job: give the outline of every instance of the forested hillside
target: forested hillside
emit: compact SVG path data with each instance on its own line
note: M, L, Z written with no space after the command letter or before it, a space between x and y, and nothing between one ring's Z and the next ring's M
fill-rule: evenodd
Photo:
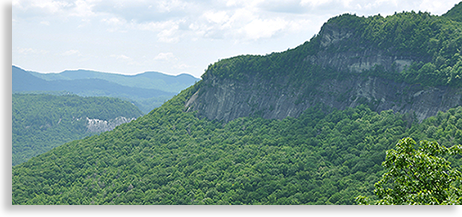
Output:
M185 99L192 93L192 87L146 116L124 125L118 126L115 130L65 144L13 168L13 204L354 204L354 198L359 195L372 196L374 185L385 171L381 165L386 150L391 148L404 136L435 141L447 146L462 142L462 107L457 108L428 119L420 124L410 115L394 114L391 110L377 114L365 106L341 110L318 106L310 108L300 118L287 118L283 120L271 120L259 118L240 118L225 124L219 122L196 118L192 113L183 112ZM458 156L451 159L453 166L460 167L462 159Z
M427 13L403 12L387 17L358 17L354 15L342 15L329 20L318 35L295 49L263 56L238 56L211 64L199 82L185 90L148 114L108 132L67 143L13 168L12 204L357 204L355 198L384 199L374 193L374 184L380 181L384 174L393 174L389 167L383 167L387 150L404 146L404 153L411 153L414 148L435 147L436 142L443 147L450 147L462 143L462 118L460 74L461 56L461 23L449 16L434 16ZM460 173L447 173L457 184L449 183L458 193L452 195L451 201L460 205ZM462 156L457 153L446 158L453 168L461 170ZM434 165L444 161L431 157L423 157ZM412 137L418 143L402 142L404 137ZM438 187L440 179L431 180ZM462 7L459 3L453 11Z
M142 115L142 112L131 103L114 98L102 97L81 97L74 95L21 94L13 94L12 101L12 131L12 163L15 165L22 163L37 155L41 154L67 142L78 139L108 130L119 124L127 122ZM91 125L91 120L99 120L101 129L99 130L94 130L96 124Z

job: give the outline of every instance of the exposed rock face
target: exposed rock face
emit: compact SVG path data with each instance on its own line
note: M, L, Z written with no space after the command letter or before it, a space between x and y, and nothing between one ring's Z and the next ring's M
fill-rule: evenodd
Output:
M361 72L370 69L376 65L382 65L386 71L397 70L401 71L415 61L428 61L425 57L408 55L404 56L396 55L393 51L393 47L386 50L381 50L375 47L369 47L365 44L359 43L355 49L344 50L342 48L351 44L357 44L357 39L353 37L354 33L350 30L333 25L324 25L320 32L321 37L320 50L316 55L308 55L305 60L324 67L329 67L341 71Z
M370 69L376 65L380 65L387 71L402 70L415 61L424 61L426 57L418 57L410 55L405 57L395 55L389 50L381 50L374 47L362 47L352 50L341 50L345 43L349 43L354 41L352 32L333 26L325 25L320 32L320 50L314 55L308 55L303 60L319 66L326 67L342 72L357 72L357 75L353 74L345 79L322 80L314 86L302 85L294 85L292 80L283 76L276 78L265 78L259 73L240 81L229 79L218 78L212 75L207 75L198 91L186 102L185 107L186 111L198 111L199 116L228 122L236 118L255 115L270 119L282 119L286 117L297 117L306 109L318 103L341 109L367 103L376 111L390 110L402 113L414 112L420 121L428 117L436 115L438 111L445 111L461 104L462 90L448 87L423 87L417 84L398 83L394 81L376 77L366 77L358 74L364 70ZM333 53L332 50L339 50Z
M219 83L211 81L212 85L198 91L186 105L186 109L198 111L198 115L212 119L222 120L227 122L240 117L260 115L264 118L273 119L282 119L286 117L297 117L305 110L311 106L320 103L340 109L357 106L364 103L368 103L378 112L391 109L401 113L414 112L420 121L428 117L436 115L438 111L445 111L461 104L462 90L446 87L424 88L419 85L411 85L404 83L398 83L381 78L371 77L366 78L358 76L353 78L338 80L324 80L311 95L305 96L308 87L303 87L298 90L291 86L281 85L286 88L280 88L271 85L262 80L257 79L244 83L238 83L228 80Z
M134 118L118 117L114 119L108 120L108 121L96 119L91 119L87 117L86 119L87 121L87 130L93 133L98 133L112 130L117 126L121 124L130 122L131 121L136 119Z

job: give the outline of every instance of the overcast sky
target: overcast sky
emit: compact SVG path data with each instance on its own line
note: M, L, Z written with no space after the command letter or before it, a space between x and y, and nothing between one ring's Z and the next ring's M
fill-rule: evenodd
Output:
M428 0L296 0L279 1L275 0L195 0L191 1L181 0L24 0L13 0L12 5L12 64L28 70L43 72L60 72L67 69L85 69L124 74L135 74L147 71L156 71L175 75L187 72L199 78L208 65L221 59L243 54L264 54L282 51L298 46L311 38L330 17L345 13L368 16L377 14L386 15L404 11L427 11L440 16L461 0L446 0L442 1Z

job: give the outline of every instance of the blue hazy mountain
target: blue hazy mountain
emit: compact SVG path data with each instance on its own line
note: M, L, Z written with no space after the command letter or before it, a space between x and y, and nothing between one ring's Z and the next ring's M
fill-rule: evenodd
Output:
M187 74L183 74L175 76L167 75L156 72L147 72L135 75L123 75L84 70L66 71L59 73L53 73L45 74L34 72L26 71L16 66L12 66L13 93L23 92L53 93L67 91L82 96L104 96L121 98L134 103L142 112L147 113L154 108L159 107L161 104L175 95L183 89L195 83L199 79Z
M48 74L34 72L30 72L31 75L48 81L61 80L95 79L99 79L104 80L125 86L161 90L167 92L172 92L176 93L190 86L200 79L194 77L188 74L182 74L175 76L152 71L142 73L134 75L126 75L86 70L78 69L80 70L67 70L60 73L46 73Z

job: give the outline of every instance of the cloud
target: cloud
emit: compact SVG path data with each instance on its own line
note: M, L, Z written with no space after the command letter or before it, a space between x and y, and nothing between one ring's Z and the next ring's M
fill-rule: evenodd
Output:
M195 67L185 64L178 64L173 66L173 67L177 69L182 69L182 70L186 69L190 69Z
M77 50L69 50L65 52L61 55L67 56L76 55L81 56L80 52Z
M423 0L411 1L385 0L277 0L223 0L219 1L205 0L157 0L153 1L141 0L13 0L13 20L16 22L33 17L52 17L63 22L73 19L78 21L77 27L82 27L97 23L93 26L101 27L112 33L144 31L153 32L157 42L174 44L186 40L196 41L200 39L210 40L208 39L228 40L236 42L253 42L257 40L272 38L299 33L308 29L315 29L329 18L344 13L355 13L359 15L367 15L379 13L383 15L392 14L397 10L432 10L436 8L446 9L452 7L451 3L440 1ZM43 25L55 24L56 20L48 19L39 19Z
M167 53L159 53L155 58L154 56L154 60L167 61L176 61L177 59L174 54L170 52L165 52Z
M121 54L117 55L113 54L109 56L117 59L118 59L130 61L133 59L129 57Z
M268 38L272 36L279 31L280 31L284 30L287 26L288 22L280 18L276 18L278 19L272 19L266 20L258 19L254 20L246 25L241 30L246 36L246 38L255 40L261 38Z
M173 43L178 42L181 36L181 34L179 34L179 25L185 21L183 20L169 20L167 21L156 22L142 23L132 23L132 27L133 26L137 29L141 30L145 30L155 32L157 33L158 40L161 42Z
M31 11L39 11L33 16L40 16L59 15L63 21L68 17L81 17L81 27L86 25L96 18L104 25L107 25L108 32L124 32L132 30L138 30L156 32L157 42L170 43L175 43L185 39L210 38L214 39L249 40L272 37L275 33L287 31L289 35L292 29L288 23L306 22L306 17L290 17L291 13L299 15L304 11L300 0L283 1L265 0L250 1L246 0L226 1L206 1L194 0L190 1L176 0L159 0L155 1L133 0L42 0L35 1L25 0L15 0L13 4L13 10L22 13L14 13L20 17ZM282 12L286 15L277 15ZM268 29L261 28L268 27Z
M49 52L45 50L39 50L31 48L18 48L17 51L17 53L22 54L28 55L29 54L48 54Z
M116 17L111 17L113 18L103 18L101 21L107 24L112 25L122 25L126 23L126 22L124 19L120 19Z
M85 17L95 16L96 14L93 12L94 2L93 0L88 0L86 1L82 0L79 0L75 1L72 9L69 13L70 16Z
M307 11L307 8L302 5L303 1L299 0L288 0L284 1L272 0L268 0L266 1L262 1L256 6L261 9L272 12L283 13L288 13L299 14L303 13ZM320 0L316 1L319 2Z
M118 0L116 1L102 1L95 3L93 10L97 13L101 13L110 14L116 15L128 21L133 21L138 23L151 22L163 21L185 16L191 13L191 9L194 8L194 3L188 3L191 1L167 0L148 1L140 0Z
M72 8L74 4L72 1L68 1L46 0L14 0L12 4L14 14L17 14L22 17L38 17L36 16L42 17L53 16L57 14L62 14Z
M208 22L213 23L222 24L227 22L228 20L229 22L230 17L228 16L226 11L207 11L202 15L205 17Z

